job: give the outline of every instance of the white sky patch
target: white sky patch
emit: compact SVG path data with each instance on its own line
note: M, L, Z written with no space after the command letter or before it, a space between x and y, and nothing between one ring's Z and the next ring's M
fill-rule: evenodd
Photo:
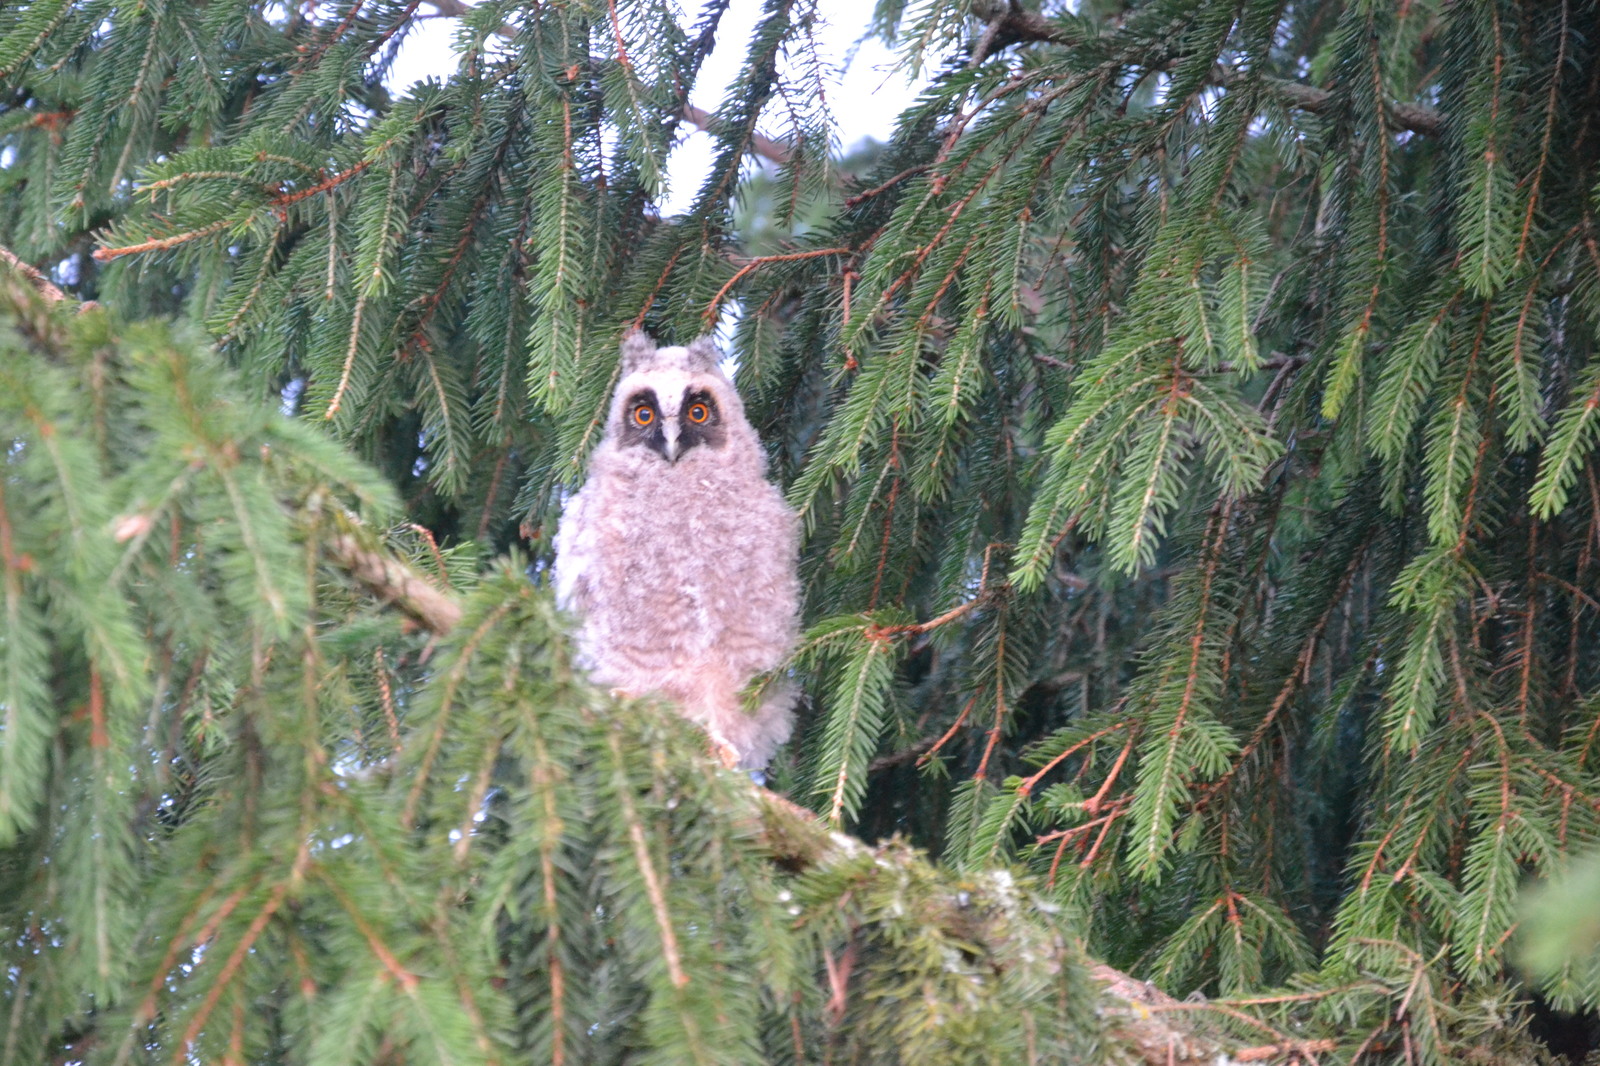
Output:
M840 145L847 150L868 138L886 142L899 115L909 106L928 81L925 76L913 81L894 69L894 57L879 40L861 40L871 18L872 5L858 0L820 0L821 21L816 35L821 62L830 75L825 89ZM762 0L733 0L720 23L716 44L691 94L691 104L714 113L744 61L751 35L761 15ZM398 92L425 78L446 79L457 65L454 38L459 21L452 18L426 18L411 29L395 61L388 82ZM666 189L659 207L664 216L688 210L710 170L715 148L712 136L685 123L668 160ZM781 130L782 114L775 102L765 113ZM694 24L698 11L682 16L685 27Z

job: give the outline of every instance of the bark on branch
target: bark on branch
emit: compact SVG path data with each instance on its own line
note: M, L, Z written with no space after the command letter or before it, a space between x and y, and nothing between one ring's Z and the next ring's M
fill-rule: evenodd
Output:
M758 155L780 166L788 162L792 153L790 146L758 133L752 133L750 140L750 148ZM681 112L683 118L700 130L710 131L715 121L715 116L691 104L685 104Z
M1444 131L1445 117L1437 110L1420 105L1399 101L1390 101L1386 105L1391 125L1423 136L1438 136ZM1313 114L1324 114L1333 107L1335 95L1327 90L1284 79L1265 78L1268 88L1282 97L1294 108Z
M25 278L38 292L51 302L60 302L66 299L66 294L58 287L53 284L43 272L23 260L8 249L0 246L0 260L6 263Z
M395 606L432 633L443 636L461 621L462 608L457 598L438 588L421 575L393 557L362 546L356 537L350 534L340 534L328 539L326 546L330 559L380 599Z

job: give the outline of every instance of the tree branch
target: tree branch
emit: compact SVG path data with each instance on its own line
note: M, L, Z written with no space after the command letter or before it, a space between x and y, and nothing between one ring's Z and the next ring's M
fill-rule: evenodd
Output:
M325 541L326 552L334 562L380 599L395 605L433 634L441 635L456 627L462 616L462 607L455 597L431 584L428 580L395 558L362 546L354 535L344 532ZM40 272L0 245L0 260L22 276L50 303L63 303L69 297Z
M973 48L969 66L975 67L994 54L1005 48L1017 43L1048 43L1070 45L1078 42L1076 37L1037 13L1023 8L1014 0L1008 0L988 22L983 34Z
M1151 985L1101 962L1088 966L1089 976L1104 987L1101 1009L1108 1021L1109 1037L1149 1066L1216 1066L1218 1062L1255 1060L1309 1050L1293 1042L1239 1050L1217 1040L1178 1014L1182 1008L1206 1006L1182 1003ZM870 856L878 864L921 860L901 847L874 848L846 834L826 828L815 814L768 790L753 786L751 790L763 840L780 866L799 872L828 863ZM989 929L980 908L954 891L935 921L960 933L960 938L980 945L990 938L1006 935L1001 931Z
M780 166L787 163L792 153L790 146L757 133L751 136L751 148L755 154ZM692 104L684 103L679 116L700 130L710 131L714 123L714 115ZM424 0L435 9L438 17L462 17L470 12L472 6L461 0ZM508 25L497 31L500 36L508 38L514 36L515 30Z
M1232 1055L1237 1062L1319 1050L1291 1042L1239 1049L1219 1041L1188 1019L1182 1008L1198 1006L1177 1001L1154 987L1103 963L1088 966L1089 976L1104 987L1102 1010L1109 1023L1109 1036L1148 1066L1212 1066ZM797 873L823 865L870 857L876 865L925 862L916 852L895 843L876 848L823 824L814 813L773 792L752 784L747 794L750 804L747 815L756 821L758 834L776 864ZM399 562L360 547L351 535L333 537L329 554L355 578L438 635L444 636L460 622L463 612L457 597L433 586ZM973 905L969 889L953 889L931 920L959 934L960 940L980 946L1008 935L1000 927L991 928L983 907Z
M462 608L457 598L438 588L402 562L378 551L363 547L353 534L334 535L325 542L329 558L382 600L393 604L432 633L443 636L461 621Z
M1263 80L1270 90L1279 94L1294 108L1314 114L1322 114L1330 110L1335 101L1335 94L1327 90L1284 79L1268 77ZM1437 136L1443 133L1446 117L1435 109L1401 101L1390 101L1386 105L1392 124L1419 135Z
M1033 12L1021 8L1016 0L1007 0L1006 4L988 24L974 47L969 66L976 66L1005 47L1023 43L1043 43L1072 46L1079 40L1059 25ZM1326 113L1334 104L1337 96L1329 90L1275 77L1265 77L1263 81L1270 91L1275 92L1293 108L1315 114ZM1389 116L1395 126L1420 135L1437 136L1443 132L1446 118L1435 109L1411 103L1395 101L1387 104ZM1229 71L1218 80L1221 87L1229 87L1243 79Z
M752 150L758 155L780 166L788 162L792 153L790 146L758 133L752 133L750 144ZM715 122L715 116L698 107L686 103L680 112L683 118L699 129L710 132Z
M63 302L67 297L63 291L52 283L44 273L23 260L7 248L0 246L0 261L4 261L20 274L43 296L52 302Z
M919 759L937 743L939 736L928 736L920 739L908 747L873 759L867 767L868 774L875 773Z

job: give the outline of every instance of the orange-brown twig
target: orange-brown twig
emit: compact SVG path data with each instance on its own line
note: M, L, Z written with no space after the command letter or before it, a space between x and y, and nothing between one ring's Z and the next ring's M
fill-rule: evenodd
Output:
M93 252L93 259L104 262L125 255L164 250L218 233L234 225L235 219L225 218L191 231L120 247L102 247ZM280 210L319 193L327 191L351 179L369 167L374 159L368 158L353 165L349 168L314 185L270 200L261 207L266 210Z
M970 697L957 718L947 730L932 746L928 751L918 758L917 763L918 768L925 765L954 735L968 717L976 702L976 695Z
M831 255L851 255L851 249L838 247L801 252L757 257L747 260L727 283L723 285L708 304L706 309L702 314L702 320L708 322L714 318L722 300L733 287L749 273L758 267L769 263L802 260Z
M1128 725L1131 720L1125 719L1092 734L1070 746L1042 766L1040 770L1023 781L1018 790L1027 796L1043 777L1072 755L1098 740Z

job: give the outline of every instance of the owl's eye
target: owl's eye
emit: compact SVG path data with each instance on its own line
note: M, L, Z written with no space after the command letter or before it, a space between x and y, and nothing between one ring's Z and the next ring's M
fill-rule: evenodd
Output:
M690 422L697 424L702 424L706 422L710 415L709 407L704 403L697 403L690 405L687 414Z
M652 424L655 417L655 413L653 409L646 405L642 404L635 407L632 414L632 418L635 424L640 427L647 427Z

